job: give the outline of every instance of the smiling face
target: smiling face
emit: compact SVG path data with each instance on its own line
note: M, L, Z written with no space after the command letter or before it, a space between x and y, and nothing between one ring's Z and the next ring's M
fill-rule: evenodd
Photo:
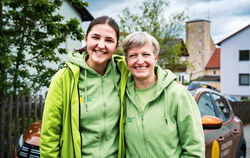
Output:
M89 55L89 58L87 59L87 63L90 67L94 69L100 66L106 68L107 63L108 61L112 56L117 48L117 38L115 30L110 26L107 24L99 24L94 26L93 26L91 30L85 38L85 42L87 47L87 51Z
M135 80L150 80L155 78L154 67L157 61L158 56L153 53L153 50L151 46L147 43L145 45L141 47L137 47L128 49L126 59L128 67L130 71L133 75Z

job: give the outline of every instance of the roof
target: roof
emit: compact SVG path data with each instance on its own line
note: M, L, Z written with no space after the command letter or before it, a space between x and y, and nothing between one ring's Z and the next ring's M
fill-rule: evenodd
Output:
M213 54L209 60L205 68L207 69L216 68L220 68L220 48L216 48Z
M199 19L195 19L193 20L187 21L186 23L201 22L204 21L207 22L211 22L209 20Z
M72 5L80 14L82 21L92 21L94 18L88 11L84 6L79 6L78 3L77 3L73 0L69 0L67 1L71 2Z
M228 39L241 32L247 28L250 27L250 24L248 24L248 25L236 32L224 39L217 43L217 45L219 45L220 47L221 43L222 43Z

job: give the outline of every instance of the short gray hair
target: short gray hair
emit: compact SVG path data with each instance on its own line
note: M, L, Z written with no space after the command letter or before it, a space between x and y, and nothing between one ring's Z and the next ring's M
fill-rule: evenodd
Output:
M158 54L160 50L160 47L158 42L154 37L149 34L145 32L134 32L136 33L129 34L124 40L122 46L125 53L125 58L127 55L128 50L132 48L141 47L148 43L152 48L155 55L159 55Z

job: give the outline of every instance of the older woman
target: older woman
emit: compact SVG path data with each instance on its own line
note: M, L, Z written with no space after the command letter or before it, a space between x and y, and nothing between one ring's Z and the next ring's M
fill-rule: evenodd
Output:
M126 157L161 158L200 157L204 157L205 153L204 135L203 133L200 114L197 106L193 98L187 90L181 85L176 82L176 77L170 70L163 70L158 66L156 64L159 51L159 44L156 39L147 33L143 32L136 32L126 37L123 44L123 48L125 53L127 65L132 74L128 79L125 102L126 106L126 119L125 130L126 152Z

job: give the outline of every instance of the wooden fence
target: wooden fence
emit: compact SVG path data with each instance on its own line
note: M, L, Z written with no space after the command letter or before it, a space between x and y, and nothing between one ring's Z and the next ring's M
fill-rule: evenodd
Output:
M44 99L42 96L31 98L33 97L17 96L15 99L11 96L7 98L0 97L0 158L5 158L5 157L9 158L12 156L14 149L18 142L20 135L24 133L28 128L30 124L42 119L43 110L44 106ZM237 116L245 123L250 123L250 118L249 114L250 108L250 102L235 102L230 104L231 105L236 116Z
M244 102L231 102L231 105L235 115L241 119L244 124L246 124L250 123L250 101L246 101Z
M0 97L0 131L0 158L5 158L5 157L9 158L12 157L14 149L18 142L20 135L24 133L30 125L31 124L37 121L42 119L42 116L44 104L44 100L42 96L37 97L25 96L18 96L14 98L15 97L11 96L7 98L5 97Z

